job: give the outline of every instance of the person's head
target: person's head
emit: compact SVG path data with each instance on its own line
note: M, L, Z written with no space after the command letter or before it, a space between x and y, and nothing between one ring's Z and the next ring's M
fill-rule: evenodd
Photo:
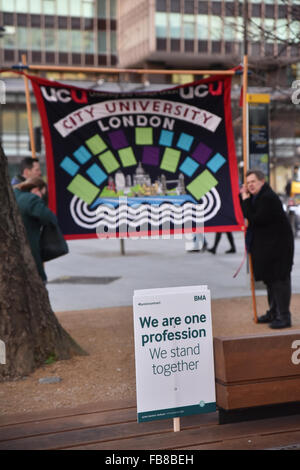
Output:
M251 195L255 195L258 194L265 182L265 176L262 171L258 170L248 170L246 174L246 181L247 189Z
M23 182L15 186L15 187L24 192L30 192L42 198L44 197L47 191L47 186L45 182L42 178L37 177L33 177L27 179Z
M33 177L41 177L42 173L41 172L40 164L37 158L25 157L21 162L20 168L20 172L22 176L26 179Z

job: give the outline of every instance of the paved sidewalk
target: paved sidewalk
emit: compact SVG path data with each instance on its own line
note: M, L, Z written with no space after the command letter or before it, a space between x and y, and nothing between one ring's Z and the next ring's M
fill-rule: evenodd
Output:
M121 255L120 240L97 240L99 239L69 241L70 253L62 258L46 263L46 270L49 282L47 286L52 307L54 311L65 311L131 305L134 289L141 289L202 284L207 284L211 291L213 299L246 296L251 295L249 274L246 261L237 277L233 278L244 257L244 242L242 233L234 233L234 237L238 252L234 254L224 254L229 247L227 236L222 235L216 256L206 252L187 252L185 248L186 239L152 240L124 240L125 255ZM295 241L295 260L293 274L293 293L300 293L300 238ZM213 243L215 233L209 233L206 237L210 247ZM255 295L266 294L259 285Z

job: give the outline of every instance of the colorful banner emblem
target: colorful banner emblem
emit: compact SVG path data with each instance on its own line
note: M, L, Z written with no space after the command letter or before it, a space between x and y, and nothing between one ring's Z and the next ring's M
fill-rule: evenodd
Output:
M230 96L231 78L220 76L181 86L154 92L114 93L84 89L30 76L41 116L46 148L50 208L56 213L65 238L113 237L120 238L197 232L206 231L230 231L242 229L243 221L238 198L238 174L231 120Z

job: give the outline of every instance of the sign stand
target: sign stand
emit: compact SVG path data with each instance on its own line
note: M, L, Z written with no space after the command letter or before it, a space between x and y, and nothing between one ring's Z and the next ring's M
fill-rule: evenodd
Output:
M173 431L176 432L180 432L180 418L178 417L174 418L173 419Z

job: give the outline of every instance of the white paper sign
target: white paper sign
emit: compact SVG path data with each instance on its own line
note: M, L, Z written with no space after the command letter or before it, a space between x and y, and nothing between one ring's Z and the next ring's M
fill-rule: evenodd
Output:
M135 291L133 299L135 350L137 401L138 422L178 417L194 414L216 411L215 384L210 292L206 286L189 286L183 287Z

